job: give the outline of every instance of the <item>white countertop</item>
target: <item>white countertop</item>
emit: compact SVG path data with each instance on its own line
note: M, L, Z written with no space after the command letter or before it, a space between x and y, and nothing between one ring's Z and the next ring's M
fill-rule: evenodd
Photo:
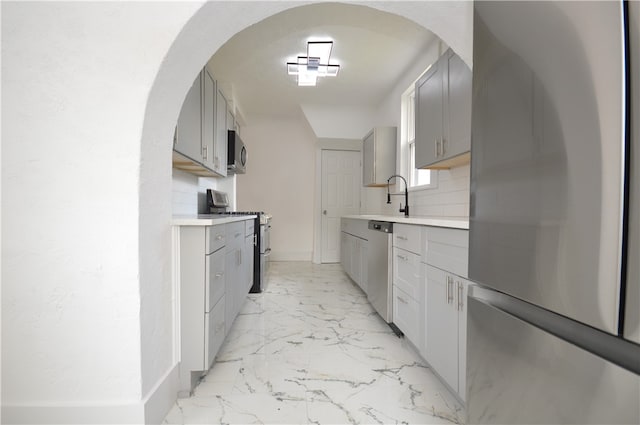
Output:
M402 216L380 215L349 215L343 217L346 218L369 220L374 220L405 224L413 224L429 226L442 227L461 229L469 229L469 222L468 218L452 217L426 217L414 216L406 217Z
M205 214L201 214L197 215L175 215L172 219L172 225L177 226L208 226L228 223L248 220L257 218L257 215L227 215Z

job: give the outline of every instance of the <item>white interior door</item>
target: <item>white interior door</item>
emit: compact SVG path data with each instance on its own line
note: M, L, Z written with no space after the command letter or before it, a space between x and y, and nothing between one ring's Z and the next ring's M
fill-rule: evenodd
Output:
M323 150L321 170L322 180L322 196L321 205L322 211L321 220L322 234L321 263L335 263L340 261L340 217L344 215L359 214L360 210L361 165L361 153L356 151Z

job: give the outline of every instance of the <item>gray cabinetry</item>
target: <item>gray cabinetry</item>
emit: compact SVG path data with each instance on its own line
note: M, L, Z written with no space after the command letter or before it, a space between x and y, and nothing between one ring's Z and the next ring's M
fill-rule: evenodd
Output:
M173 167L195 174L203 176L224 177L227 173L227 129L228 123L227 116L232 115L228 108L227 101L220 91L216 81L206 68L200 72L186 96L178 120L174 137Z
M438 169L461 165L469 162L471 123L471 86L472 78L471 71L458 55L449 49L434 63L416 83L415 90L415 135L416 139L415 158L416 167Z
M420 259L420 249L422 237L422 230L421 226L401 224L397 223L394 225L393 242L393 323L404 333L406 337L418 350L422 350L424 329L423 316L424 285L422 285Z
M184 226L179 229L178 243L177 270L179 270L180 328L180 396L188 396L203 372L209 369L225 337L225 319L223 314L225 306L225 263L224 259L225 225L216 226Z
M344 270L353 281L366 293L368 293L368 239L367 241L368 224L368 220L341 218L341 264Z
M215 97L215 103L216 107L215 118L215 142L214 165L214 171L222 176L227 176L227 151L228 135L227 112L228 105L226 99L220 90L216 88Z
M468 230L427 227L424 239L422 272L425 283L424 315L425 319L423 355L439 376L464 400L466 395L466 334L467 292L469 283L463 276L467 276L468 260Z
M174 140L174 150L190 159L197 161L201 161L201 145L202 141L201 122L202 80L202 74L200 72L186 95L178 120Z
M215 100L216 84L213 78L205 68L202 73L203 87L202 118L202 162L207 168L214 169L215 165L215 161L214 132L215 128L214 124L215 116Z
M372 187L379 186L386 186L388 178L396 172L396 151L397 127L376 127L363 138L363 185Z

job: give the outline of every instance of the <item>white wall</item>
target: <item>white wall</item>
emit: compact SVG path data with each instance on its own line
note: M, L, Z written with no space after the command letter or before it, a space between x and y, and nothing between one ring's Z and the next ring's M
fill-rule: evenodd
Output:
M313 245L315 178L315 149L316 137L304 118L289 120L267 118L253 121L243 129L243 139L248 151L247 174L237 175L237 186L238 208L242 210L266 212L273 215L271 238L271 261L286 261L311 260Z
M348 106L338 107L326 107L315 105L301 105L302 110L311 127L318 138L337 139L361 139L368 133L375 124L375 108L368 108Z
M139 252L140 243L139 208L140 138L149 91L168 47L197 8L197 4L155 3L153 19L149 19L149 6L142 3L101 3L7 2L2 4L2 124L2 294L2 410L4 422L141 422L144 418L144 399L156 383L173 369L169 263L161 265L152 281L156 291L146 300L170 320L154 320L152 310L141 311ZM144 241L169 243L168 230ZM142 319L153 322L152 336L142 329ZM169 197L156 190L160 203L168 203ZM145 357L146 349L155 353ZM168 173L170 164L162 164Z
M158 422L175 399L176 363L173 344L171 269L171 232L172 198L171 139L179 110L196 73L225 41L242 29L270 15L306 2L3 2L2 7L2 352L2 413L4 422L119 423ZM420 8L413 2L375 2L362 3L415 20L461 51L467 60L471 57L471 4L460 2L427 2ZM294 249L302 251L311 245L308 233ZM304 214L305 203L297 203Z

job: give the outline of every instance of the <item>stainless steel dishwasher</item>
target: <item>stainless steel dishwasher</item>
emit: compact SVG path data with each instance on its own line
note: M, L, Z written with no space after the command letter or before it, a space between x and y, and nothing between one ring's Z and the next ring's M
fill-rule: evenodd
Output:
M393 223L389 222L372 220L368 222L368 252L367 256L368 268L368 297L369 301L382 318L388 323L392 323L392 294L391 290L392 280L392 268L390 267L392 247L392 243Z

